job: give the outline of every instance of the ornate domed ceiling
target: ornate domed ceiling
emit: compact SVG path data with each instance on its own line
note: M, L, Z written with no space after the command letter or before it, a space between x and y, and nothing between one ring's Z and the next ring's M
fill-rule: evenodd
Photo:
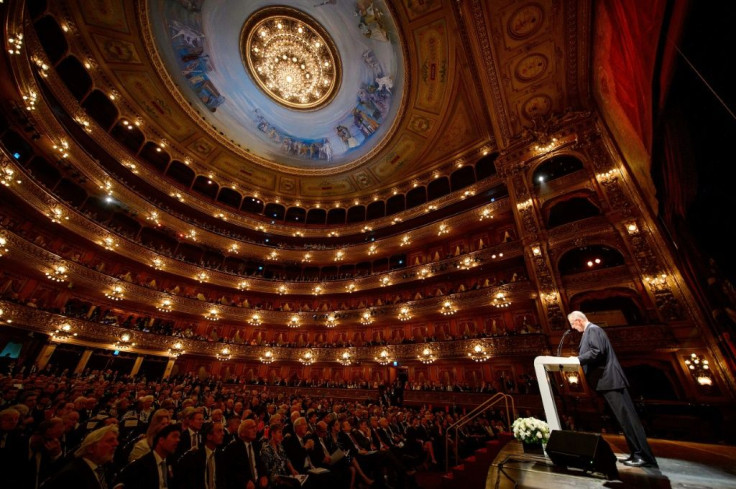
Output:
M272 164L297 169L335 168L364 159L374 153L394 132L405 92L405 68L400 35L388 6L383 1L325 2L315 6L313 0L291 1L288 8L265 1L211 0L196 2L168 0L151 0L147 7L155 46L168 75L179 88L179 96L201 114L200 125L216 132L220 141L234 144L240 151Z

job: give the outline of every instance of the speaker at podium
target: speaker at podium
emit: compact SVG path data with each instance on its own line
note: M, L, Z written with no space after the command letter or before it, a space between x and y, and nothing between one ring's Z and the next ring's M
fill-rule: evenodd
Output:
M605 475L609 480L618 478L618 471L616 467L617 460L610 447L600 434L577 432L573 431L553 430L547 443L546 452L555 465L569 468L571 467L581 469L586 472L597 472Z

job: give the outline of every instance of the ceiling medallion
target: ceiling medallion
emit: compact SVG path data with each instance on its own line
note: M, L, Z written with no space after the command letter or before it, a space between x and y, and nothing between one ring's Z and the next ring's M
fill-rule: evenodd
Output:
M334 43L325 29L314 19L305 13L295 9L280 6L261 9L250 16L243 26L240 38L241 57L249 74L263 92L281 105L298 110L313 110L330 102L337 92L341 82L342 68L338 52Z

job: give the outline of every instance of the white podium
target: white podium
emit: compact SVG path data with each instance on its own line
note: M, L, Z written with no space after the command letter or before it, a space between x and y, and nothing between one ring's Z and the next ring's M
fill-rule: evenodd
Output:
M559 372L578 371L580 363L577 357L537 356L534 361L535 374L537 378L546 418L551 430L562 430L553 394L549 379L548 372Z

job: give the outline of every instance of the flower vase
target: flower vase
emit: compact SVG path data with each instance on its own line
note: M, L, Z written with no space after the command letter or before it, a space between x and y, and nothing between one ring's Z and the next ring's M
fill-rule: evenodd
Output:
M524 454L538 455L543 456L544 454L544 446L540 443L530 443L522 442Z

